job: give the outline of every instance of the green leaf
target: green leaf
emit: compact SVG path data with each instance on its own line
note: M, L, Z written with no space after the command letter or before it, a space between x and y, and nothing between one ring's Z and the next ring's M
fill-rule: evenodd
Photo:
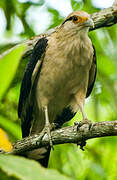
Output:
M65 180L69 180L71 179L62 175L58 172L55 170L42 168L40 164L32 160L24 159L26 158L10 155L0 155L0 169L3 175L4 172L4 176L7 175L6 177L14 177L15 179L28 180L55 180L60 179Z
M1 100L4 94L8 88L13 79L13 78L15 74L20 61L21 57L23 54L26 48L26 45L24 44L21 45L16 47L7 54L0 59L0 100Z

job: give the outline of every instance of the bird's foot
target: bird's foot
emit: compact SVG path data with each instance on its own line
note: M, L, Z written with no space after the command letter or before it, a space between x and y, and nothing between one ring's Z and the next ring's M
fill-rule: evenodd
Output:
M54 150L53 144L52 141L51 130L54 128L52 124L52 127L50 124L46 124L43 130L44 135L46 133L47 133L49 140L51 148Z
M92 127L92 123L91 120L85 119L84 119L78 123L77 126L77 130L79 130L79 128L85 124L87 124L89 127L89 131Z
M86 141L84 140L82 140L80 144L79 143L80 146L80 148L83 152L84 150L85 145L86 147Z
M78 122L74 122L74 125L77 126L77 132L79 130L82 125L87 124L88 124L85 120L85 123L83 119L82 121ZM84 151L84 147L86 146L86 140L84 139L82 139L82 141L76 145L79 145L81 150ZM88 121L89 121L89 120L88 119ZM90 121L90 123L91 123L91 122Z

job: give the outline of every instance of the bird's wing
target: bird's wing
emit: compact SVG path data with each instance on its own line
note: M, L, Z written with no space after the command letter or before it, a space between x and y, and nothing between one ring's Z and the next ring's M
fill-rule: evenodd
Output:
M95 82L97 70L96 56L96 51L94 46L93 45L94 52L92 65L90 70L89 75L88 87L86 97L88 97L91 93Z
M37 70L37 65L38 67L38 73L39 73L41 68L42 62L42 57L44 54L46 50L47 44L48 46L48 41L46 37L42 37L36 44L31 54L31 56L26 68L23 78L21 86L19 102L18 107L18 115L21 119L22 131L22 136L25 137L29 135L30 127L31 127L32 113L32 107L28 105L27 109L26 107L25 109L27 101L28 103L28 99L32 86L33 86L32 82L34 81L34 77L36 76L37 71L35 71L35 67ZM22 118L22 114L26 114L24 115L26 116ZM32 77L33 75L33 79ZM24 112L25 110L25 113Z

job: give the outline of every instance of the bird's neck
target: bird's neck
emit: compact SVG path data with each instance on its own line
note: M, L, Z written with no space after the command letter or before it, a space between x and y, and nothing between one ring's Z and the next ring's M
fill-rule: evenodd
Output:
M61 47L63 51L64 49L64 52L68 53L76 51L79 51L80 49L80 47L81 49L84 43L86 45L87 42L87 46L90 40L88 36L88 29L82 29L78 31L76 32L77 31L72 32L74 31L69 32L71 31L64 31L58 32L56 37L58 46L60 49Z
M63 57L68 61L73 63L71 64L75 64L75 66L83 65L84 66L88 64L89 64L90 67L89 59L90 60L93 53L92 52L92 45L91 41L88 36L88 31L87 31L83 29L75 34L75 33L70 34L70 32L66 33L67 32L63 32L63 34L57 34L57 39L56 37L57 45L57 50L61 52L59 53L62 54L62 58ZM78 57L81 57L79 62ZM91 49L91 51L88 50Z

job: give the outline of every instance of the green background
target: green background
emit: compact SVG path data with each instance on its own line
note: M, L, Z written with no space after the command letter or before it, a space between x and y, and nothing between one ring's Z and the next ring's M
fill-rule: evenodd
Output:
M94 139L88 141L84 152L80 150L77 146L72 144L66 145L60 145L54 146L55 150L51 152L49 164L49 170L45 170L39 166L36 162L22 158L14 157L0 156L0 174L3 180L6 179L42 179L67 179L90 180L117 180L117 137L106 137L104 138ZM117 55L117 25L107 28L102 28L89 33L89 34L96 49L98 70L96 82L92 94L86 101L85 108L88 118L94 122L101 121L109 121L117 119ZM22 60L20 58L25 49L25 45L17 47L0 61L0 127L5 130L11 142L15 142L16 140L21 139L20 121L17 115L17 108L21 81L26 63ZM41 7L46 6L46 10L51 15L51 22L46 29L52 28L60 24L64 18L61 13L52 7L47 5L43 0L34 2L30 1L20 2L16 0L2 0L0 3L0 8L3 10L6 21L5 32L5 36L9 38L14 37L14 31L13 31L15 16L19 18L22 24L24 31L18 34L21 41L35 35L34 27L27 22L26 15L27 12L30 7ZM87 11L89 14L102 10L95 7L91 0L83 1L68 0L71 4L72 10L77 10L81 9ZM1 53L14 45L14 43L10 43L6 44L0 44L0 53ZM77 121L81 119L81 114L77 113L76 117L66 125L73 125L74 121ZM35 177L34 175L34 171L30 171L34 165L35 167ZM28 177L27 173L29 173L30 177ZM50 169L57 169L55 171Z

